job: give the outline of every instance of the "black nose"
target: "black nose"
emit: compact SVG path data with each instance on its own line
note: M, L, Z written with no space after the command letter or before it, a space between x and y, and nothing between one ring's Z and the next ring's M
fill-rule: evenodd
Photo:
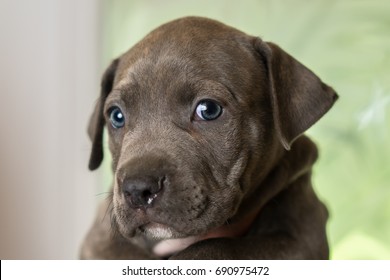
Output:
M165 176L158 178L151 177L137 178L128 178L123 181L122 190L125 197L129 205L133 208L148 208L153 206L153 203L163 188L165 180L166 180Z

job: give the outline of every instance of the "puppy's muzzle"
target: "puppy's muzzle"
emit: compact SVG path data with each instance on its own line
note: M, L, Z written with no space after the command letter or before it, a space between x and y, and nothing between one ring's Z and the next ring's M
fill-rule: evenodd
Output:
M116 178L118 187L117 192L122 195L123 201L125 203L131 208L136 209L144 209L153 207L161 200L164 193L168 189L173 178L176 170L170 159L166 155L146 154L142 156L133 158L120 165L116 173Z
M136 177L130 177L126 178L122 184L122 191L125 198L128 204L132 208L147 208L152 207L155 200L162 192L166 180L166 176L160 176L158 177L150 175L152 176Z

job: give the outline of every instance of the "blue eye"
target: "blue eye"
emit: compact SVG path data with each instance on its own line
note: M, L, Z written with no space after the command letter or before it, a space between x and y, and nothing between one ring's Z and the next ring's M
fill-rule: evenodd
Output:
M197 105L196 110L196 116L200 118L202 120L209 121L217 119L222 113L222 107L218 104L215 102L211 100L203 100Z
M110 121L113 127L118 129L123 127L125 123L125 120L124 115L119 107L118 107L115 106L110 109L110 116L109 114Z

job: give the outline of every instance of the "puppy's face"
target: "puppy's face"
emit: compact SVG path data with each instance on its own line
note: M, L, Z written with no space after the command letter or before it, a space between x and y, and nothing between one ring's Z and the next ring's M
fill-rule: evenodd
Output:
M200 33L195 39L190 31L181 38L177 39L173 34L150 35L155 42L146 44L141 50L133 49L121 58L126 65L119 65L113 89L106 100L104 108L115 172L114 198L114 210L120 233L130 237L137 229L155 238L170 238L199 234L221 225L235 214L245 193L249 190L253 175L257 177L264 167L259 161L263 153L263 146L273 133L270 129L270 108L264 84L256 81L266 80L264 68L242 39L224 43L221 38L210 38ZM256 170L247 170L248 164L253 161L258 163ZM191 45L194 40L197 46Z
M246 35L234 29L210 20L195 18L187 18L164 25L153 32L113 63L103 78L101 99L91 123L90 133L96 147L104 122L109 134L109 146L112 154L114 174L113 203L114 219L121 234L129 238L138 232L157 239L184 237L204 233L223 224L246 208L243 202L259 184L272 167L282 146L276 137L286 146L307 127L295 128L292 136L285 134L283 126L279 124L280 118L274 83L276 78L271 75L270 47L258 39ZM92 170L99 165L101 158L92 156Z

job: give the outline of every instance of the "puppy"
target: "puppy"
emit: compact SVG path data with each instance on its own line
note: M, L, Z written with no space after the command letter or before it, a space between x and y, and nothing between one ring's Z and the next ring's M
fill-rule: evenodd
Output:
M332 106L337 98L335 91L324 83L312 72L276 45L246 34L216 21L197 17L187 17L167 23L154 30L126 53L114 60L103 75L100 97L90 121L89 134L93 144L89 166L91 170L98 168L103 158L103 131L105 126L108 132L114 177L111 197L101 205L96 220L82 245L81 258L89 259L327 259L329 254L326 232L327 210L314 193L311 182L311 169L317 157L317 147L302 133L320 119Z

